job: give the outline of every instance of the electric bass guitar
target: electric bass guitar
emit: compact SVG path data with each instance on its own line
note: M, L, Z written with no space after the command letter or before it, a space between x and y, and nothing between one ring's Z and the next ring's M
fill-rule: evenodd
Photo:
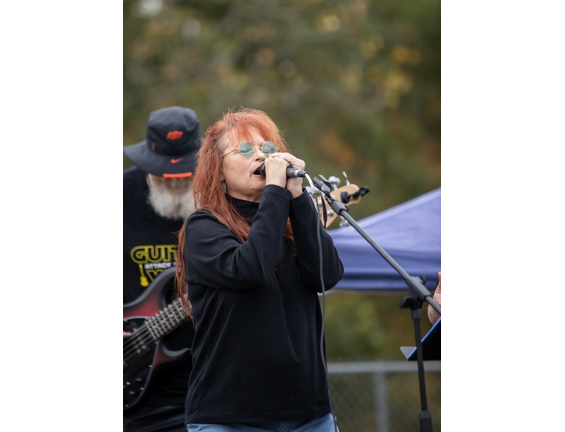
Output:
M135 408L142 398L156 370L177 360L181 360L190 349L173 350L169 349L163 344L161 339L181 325L188 317L179 298L168 304L169 294L172 290L175 273L175 268L173 267L160 273L142 295L136 301L123 305L123 331L133 333L123 340L124 347L123 397L124 412Z

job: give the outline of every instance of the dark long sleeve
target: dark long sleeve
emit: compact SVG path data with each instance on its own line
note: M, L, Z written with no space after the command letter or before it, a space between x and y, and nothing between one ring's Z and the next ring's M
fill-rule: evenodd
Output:
M290 206L290 192L282 188L272 187L266 189L246 242L241 243L237 236L208 213L204 211L197 212L190 217L186 232L187 256L191 256L191 266L194 270L197 283L225 290L240 290L259 289L264 286L272 275L283 254L283 246L281 240L285 228Z
M244 215L252 223L247 241L242 242L209 212L199 210L187 220L184 254L189 297L196 322L196 331L192 347L193 365L186 402L186 423L199 423L308 420L331 412L323 357L320 346L322 319L317 291L320 287L319 256L317 243L315 213L307 194L293 200L289 190L268 184L265 188L260 204L248 203L253 209L252 214ZM324 267L324 280L327 289L335 285L341 276L343 269L330 237L321 232ZM295 248L283 235L289 216L295 234Z
M302 276L305 286L318 292L322 292L321 280L323 280L325 290L329 290L337 284L343 275L343 265L333 244L333 240L326 230L322 228L312 200L306 192L291 201L290 219L295 241L297 254ZM323 266L320 270L320 256L322 257ZM318 233L320 237L318 244Z

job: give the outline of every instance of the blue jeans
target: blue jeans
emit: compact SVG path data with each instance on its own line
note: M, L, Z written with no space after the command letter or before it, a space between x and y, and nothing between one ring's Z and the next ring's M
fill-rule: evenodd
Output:
M335 432L339 432L339 428L334 427L334 416L330 413L326 415L312 420L304 421L272 422L260 422L247 424L239 423L209 424L197 424L189 423L186 427L188 432Z

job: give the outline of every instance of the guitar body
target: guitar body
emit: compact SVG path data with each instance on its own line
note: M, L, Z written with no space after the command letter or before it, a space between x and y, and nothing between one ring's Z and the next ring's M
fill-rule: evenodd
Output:
M175 329L186 317L179 299L175 304L171 303L174 294L173 287L175 271L174 267L164 271L158 275L144 293L136 301L123 305L123 330L133 334L129 337L124 339L124 360L123 383L124 387L123 400L124 412L135 408L142 398L155 372L162 367L173 365L175 361L182 360L189 349L172 350L167 348L161 339L162 335L152 330L148 324L152 321L159 323L158 317L162 315L167 310L175 310L172 319L176 321L173 328L160 331L165 334ZM169 323L171 317L167 315L163 318Z

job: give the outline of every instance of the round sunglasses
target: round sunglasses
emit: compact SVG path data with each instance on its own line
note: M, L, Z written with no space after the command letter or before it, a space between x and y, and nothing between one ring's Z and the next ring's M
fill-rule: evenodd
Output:
M246 158L250 158L254 155L255 151L255 146L249 142L243 140L238 147L224 154L222 158L238 150L240 155ZM273 142L269 141L265 141L261 146L261 150L264 155L268 156L277 152L278 152L278 149Z

